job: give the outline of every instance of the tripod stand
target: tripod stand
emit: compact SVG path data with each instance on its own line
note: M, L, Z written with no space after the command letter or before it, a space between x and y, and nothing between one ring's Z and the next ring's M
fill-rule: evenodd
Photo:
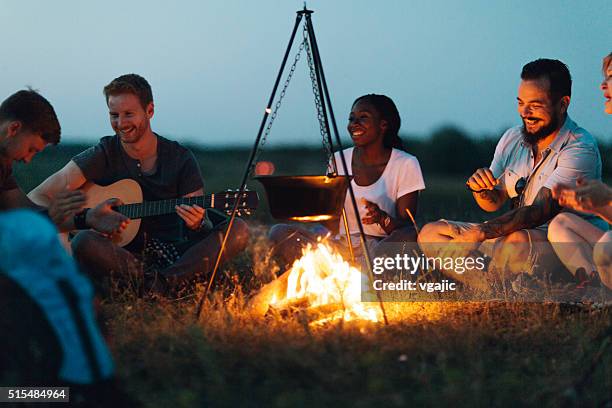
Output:
M272 112L272 105L300 24L305 18L305 38L302 46L308 48L309 59L312 55L311 75L323 138L323 143L327 146L334 175L338 175L338 168L333 151L334 142L331 135L330 128L331 123L344 175L342 177L347 178L349 194L359 230L360 240L370 280L373 281L371 258L367 247L365 235L362 223L358 215L359 213L357 203L351 183L347 165L333 111L317 43L311 16L313 12L305 7L297 12L296 20L277 76L260 125L242 180L238 196L242 196L245 190L247 181L252 171L258 151L262 143L262 137L266 128L266 137L280 105L280 99ZM212 287L237 211L239 200L236 200L222 242L208 286L199 301L196 313L199 320L204 299ZM289 73L289 77L281 93L281 99L293 74L299 53ZM380 306L386 325L388 322L380 294L377 290L376 292ZM346 218L346 212L343 211L344 222L349 248L352 248ZM270 114L272 114L270 121L266 127Z

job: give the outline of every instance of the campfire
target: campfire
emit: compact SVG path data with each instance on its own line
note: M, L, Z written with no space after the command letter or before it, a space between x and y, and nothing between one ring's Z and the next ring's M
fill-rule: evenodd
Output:
M381 311L377 303L361 302L362 294L362 282L367 282L367 276L358 269L351 265L336 251L324 241L320 241L315 245L308 245L303 251L303 255L300 259L296 260L290 269L275 280L263 287L250 303L251 309L258 314L264 315L272 309L279 311L298 311L306 314L311 325L317 325L337 320L352 321L356 320L374 322L382 321Z

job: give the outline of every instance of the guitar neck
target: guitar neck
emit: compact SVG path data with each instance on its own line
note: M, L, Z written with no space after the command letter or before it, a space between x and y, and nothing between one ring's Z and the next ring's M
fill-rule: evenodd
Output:
M214 208L215 198L215 194L207 194L209 195L163 200L121 205L116 207L116 211L117 211L131 219L135 219L168 214L176 212L175 207L182 204L191 205L197 205L203 208Z

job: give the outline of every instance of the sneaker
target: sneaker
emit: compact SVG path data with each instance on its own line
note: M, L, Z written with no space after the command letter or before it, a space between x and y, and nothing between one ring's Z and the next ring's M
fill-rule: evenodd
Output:
M602 284L598 274L595 272L589 277L591 278L580 282L576 285L576 289L579 290L581 295L580 302L584 304L595 305L610 305L612 302L612 291L608 289Z
M578 287L582 288L591 287L601 287L601 282L598 274L595 270L588 274L585 269L581 267L576 270L575 277L578 282Z

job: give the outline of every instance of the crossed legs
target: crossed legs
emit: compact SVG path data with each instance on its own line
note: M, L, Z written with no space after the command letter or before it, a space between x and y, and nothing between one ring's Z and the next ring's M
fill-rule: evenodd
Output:
M482 290L489 290L491 279L505 279L524 272L532 273L535 267L540 267L545 270L552 271L562 268L549 243L545 232L538 229L520 230L494 240L488 240L483 243L460 243L452 244L454 237L460 234L462 228L467 228L469 223L441 220L424 225L418 237L419 246L427 257L436 257L451 253L453 257L482 256L483 253L490 256L492 260L487 271L472 269L460 274L449 270L441 271L446 275L471 287ZM497 276L490 276L495 272Z
M142 276L143 263L129 251L116 245L105 237L95 231L81 231L72 241L73 255L81 267L85 271L97 282L113 273L117 273L126 278L131 279ZM172 286L178 283L191 279L199 272L206 274L211 272L218 252L221 245L222 233L218 231L214 231L185 251L179 259L172 265L159 272L168 282ZM236 218L221 261L226 261L245 249L249 238L248 226L243 220Z

